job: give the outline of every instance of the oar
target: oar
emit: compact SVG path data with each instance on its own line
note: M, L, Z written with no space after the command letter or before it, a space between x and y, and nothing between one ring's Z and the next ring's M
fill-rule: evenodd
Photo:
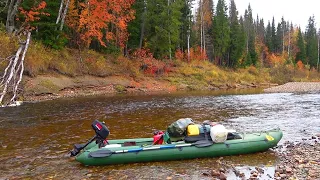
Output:
M136 152L152 150L163 149L178 148L182 147L195 146L199 148L211 146L213 143L212 141L206 140L202 140L191 144L182 144L170 145L166 145L147 147L134 149L124 150L113 151L108 149L103 149L95 151L89 153L89 156L95 158L108 157L112 155L113 154L128 153L132 152Z
M175 148L191 146L193 144L180 144L176 145L168 145L156 146L133 149L125 150L112 151L108 149L103 149L95 151L89 153L89 156L94 158L107 157L112 155L113 154L125 153L130 152L137 152L150 150L163 149Z

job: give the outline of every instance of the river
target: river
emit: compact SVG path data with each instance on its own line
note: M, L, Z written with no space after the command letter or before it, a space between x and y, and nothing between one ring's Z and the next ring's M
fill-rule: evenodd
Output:
M124 138L151 137L154 130L165 130L168 125L180 118L189 117L200 123L205 120L217 121L230 128L246 132L264 130L278 127L282 129L284 134L281 144L287 141L297 142L309 138L316 133L320 133L320 94L298 94L286 93L264 94L259 88L254 90L201 92L182 92L169 94L133 95L98 96L63 99L33 103L25 103L18 107L0 108L0 179L8 178L13 179L27 178L32 179L81 179L86 178L101 179L164 179L168 178L193 179L206 179L205 172L214 168L219 168L221 159L216 158L163 162L122 165L99 167L86 167L81 165L68 156L69 151L74 143L84 142L95 134L90 126L93 119L99 119L107 124L111 132L109 139ZM271 174L278 159L274 152L268 150L267 152L247 155L224 157L224 161L235 165L240 164L242 168L258 166L262 166Z

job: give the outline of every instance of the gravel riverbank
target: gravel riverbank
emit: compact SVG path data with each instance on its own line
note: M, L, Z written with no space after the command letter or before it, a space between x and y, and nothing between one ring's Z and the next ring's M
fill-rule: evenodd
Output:
M295 93L312 92L320 92L320 82L289 82L291 83L286 83L286 84L273 87L265 89L264 92L273 93Z
M302 140L304 141L297 144L294 144L290 142L286 142L283 146L284 150L277 153L279 154L280 161L276 167L275 174L275 179L305 179L307 180L320 179L320 134L313 136L307 140Z

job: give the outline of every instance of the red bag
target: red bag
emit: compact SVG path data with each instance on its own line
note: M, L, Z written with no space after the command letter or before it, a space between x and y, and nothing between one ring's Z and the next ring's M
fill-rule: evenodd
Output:
M153 138L153 145L160 144L160 145L163 144L163 140L164 142L163 138L164 132L160 131L156 132L155 131Z

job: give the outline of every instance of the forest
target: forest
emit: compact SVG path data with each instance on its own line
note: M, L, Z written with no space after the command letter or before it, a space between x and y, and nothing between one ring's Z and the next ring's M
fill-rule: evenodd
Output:
M282 76L301 70L308 76L319 71L319 43L320 29L317 30L314 16L310 16L307 27L302 27L286 20L283 16L277 24L275 18L266 21L258 15L254 17L250 4L241 17L237 9L235 1L218 0L216 5L212 0L69 0L54 1L28 0L0 0L0 29L1 43L0 47L1 69L2 69L22 53L22 63L27 50L26 40L21 43L21 39L28 39L27 33L33 40L26 56L25 68L18 66L15 72L21 72L33 77L39 74L52 71L71 76L86 74L104 77L110 75L111 69L117 69L105 63L111 60L114 66L126 66L125 69L131 71L131 76L141 70L150 74L163 74L171 71L170 69L180 63L205 62L221 68L233 70L248 68L254 69L269 68L271 73L277 74L285 72ZM10 73L2 73L2 87L5 79L10 77ZM131 67L134 59L138 62L138 68L133 71ZM23 44L25 48L18 49L19 44ZM12 37L17 37L14 41ZM20 73L16 73L17 78Z

